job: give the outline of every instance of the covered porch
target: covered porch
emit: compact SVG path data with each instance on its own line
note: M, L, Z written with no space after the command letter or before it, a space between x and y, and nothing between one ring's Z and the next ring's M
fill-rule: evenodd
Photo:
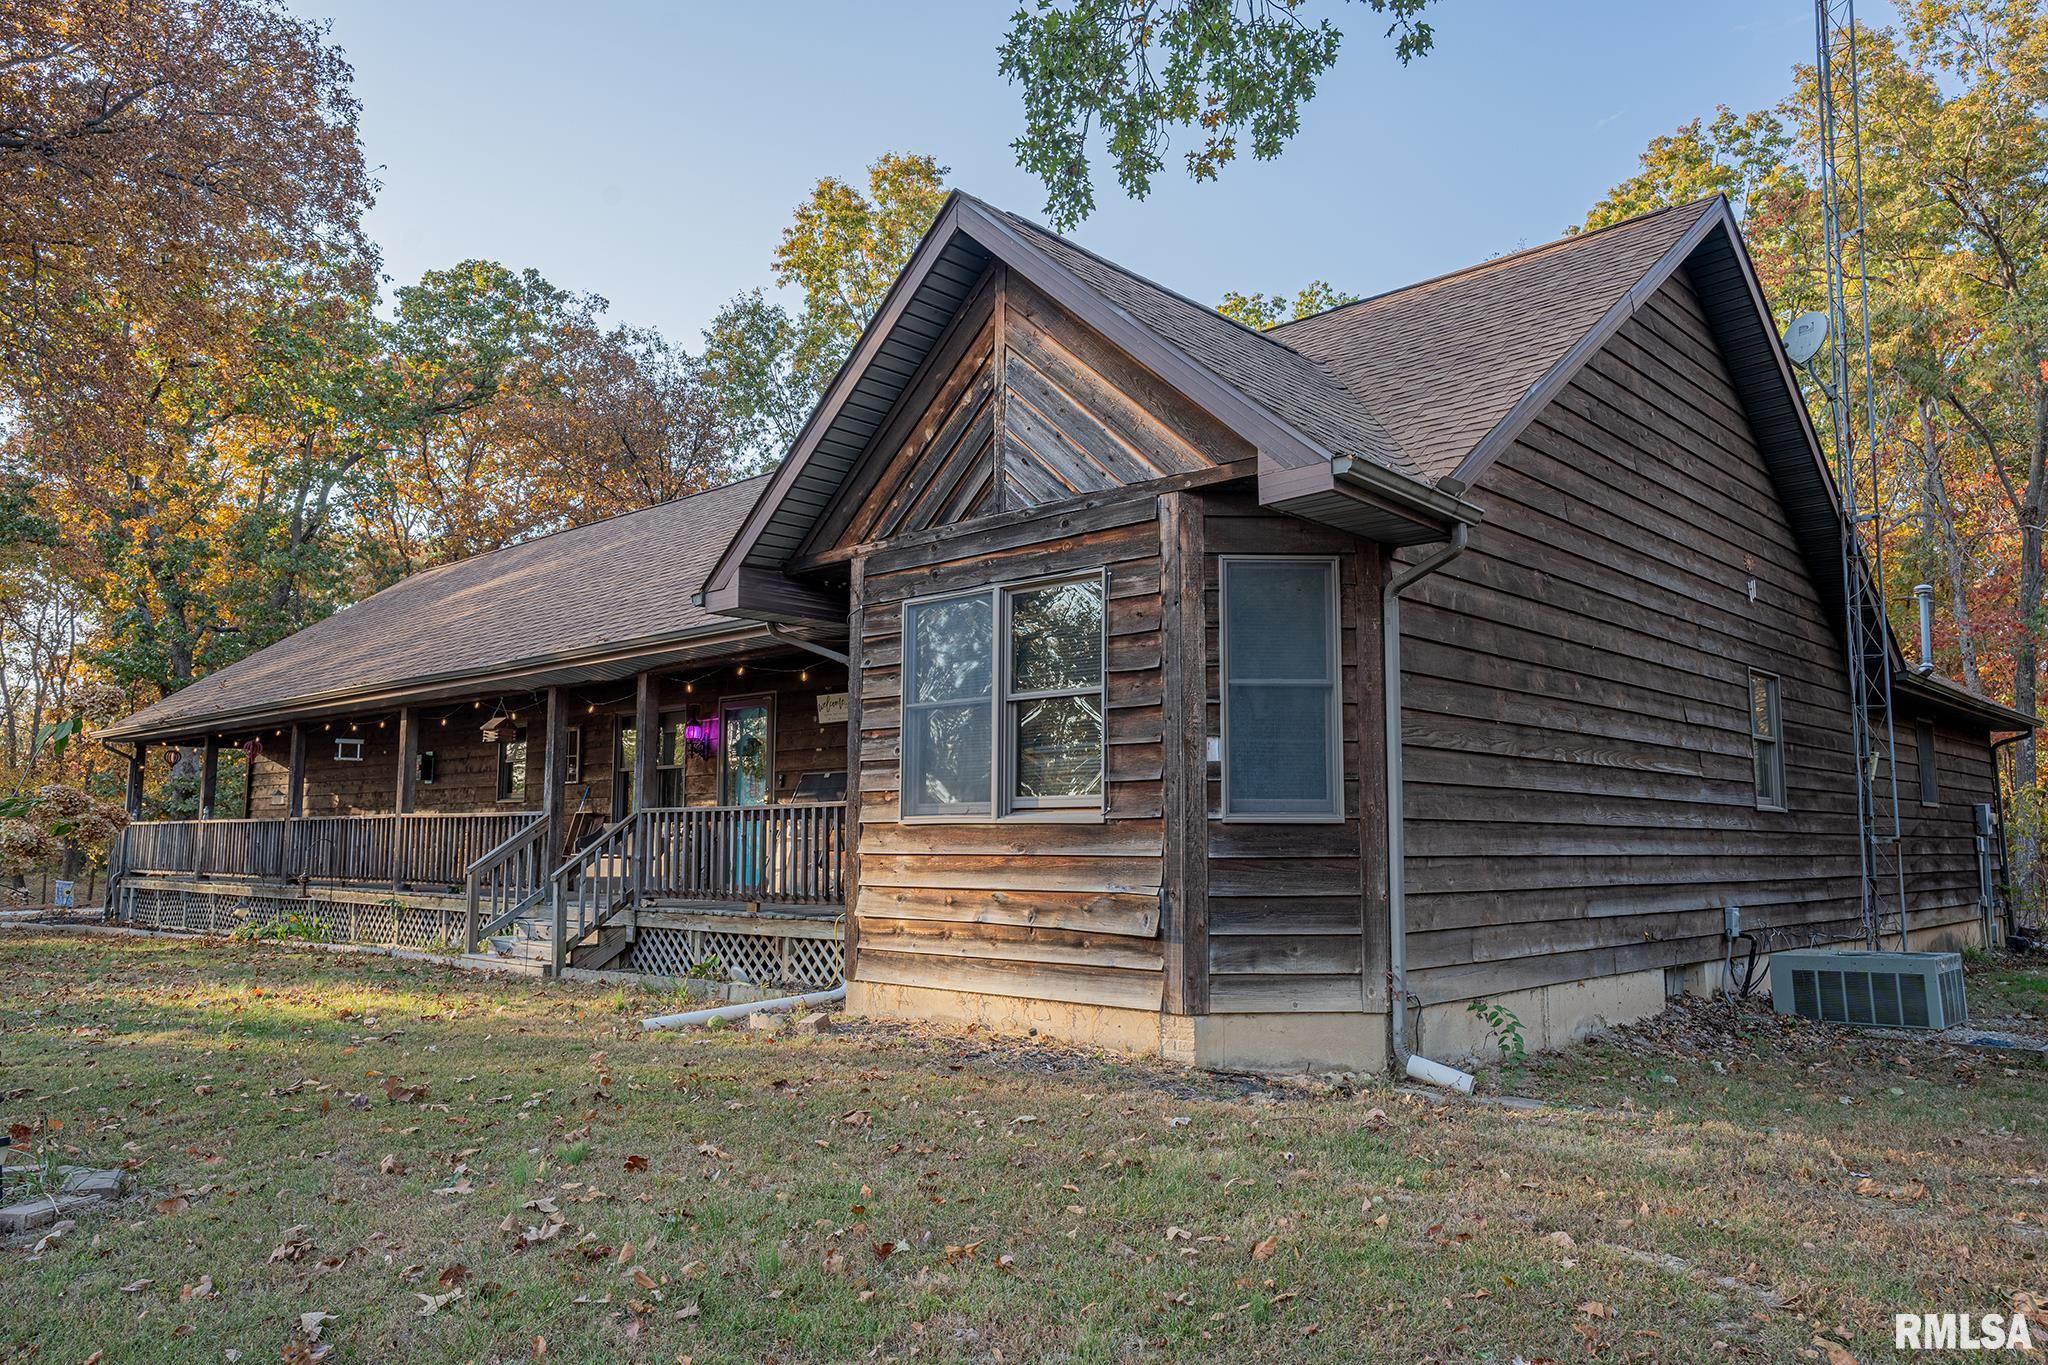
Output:
M836 983L846 890L846 669L834 644L777 637L757 628L691 657L625 661L516 688L501 681L380 703L340 701L225 729L137 738L128 752L131 823L110 857L112 913L132 923L219 932L250 924L292 934L500 957L533 970L618 969L763 985ZM181 810L146 794L179 787L163 775L196 771L197 793Z

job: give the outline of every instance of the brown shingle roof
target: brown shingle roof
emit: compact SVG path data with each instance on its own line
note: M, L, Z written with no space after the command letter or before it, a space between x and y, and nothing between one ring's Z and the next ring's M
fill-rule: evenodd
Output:
M1709 199L1650 213L1599 231L1567 238L1277 327L1267 335L1317 362L1372 411L1398 442L1414 471L1433 483L1448 476L1494 427L1718 201Z
M109 728L106 735L163 734L188 724L198 728L318 699L469 676L485 677L529 665L744 623L706 613L691 600L766 481L755 478L521 543L419 573L204 678Z

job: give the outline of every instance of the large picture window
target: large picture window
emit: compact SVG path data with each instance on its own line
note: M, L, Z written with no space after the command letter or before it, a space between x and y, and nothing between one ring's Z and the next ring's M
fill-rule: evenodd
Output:
M1103 701L1104 588L1100 575L992 588L975 593L909 603L905 606L901 810L905 817L984 819L1059 810L1099 810L1102 803L1104 756Z
M1337 564L1330 559L1224 556L1220 566L1223 691L1223 814L1230 818L1303 821L1341 819L1340 646Z

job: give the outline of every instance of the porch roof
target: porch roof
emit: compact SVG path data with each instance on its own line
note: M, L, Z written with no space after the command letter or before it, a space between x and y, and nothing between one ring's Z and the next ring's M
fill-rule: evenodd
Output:
M100 733L108 739L167 738L378 702L422 700L495 684L523 687L617 676L727 640L736 647L766 637L762 626L707 612L691 600L704 577L757 497L765 481L756 477L420 572L194 683Z

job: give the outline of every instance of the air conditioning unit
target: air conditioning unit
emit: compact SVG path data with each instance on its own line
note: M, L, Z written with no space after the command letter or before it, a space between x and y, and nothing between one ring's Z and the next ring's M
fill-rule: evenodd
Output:
M1773 953L1769 960L1772 996L1777 1012L1833 1023L1865 1026L1941 1030L1968 1022L1961 955L1941 952L1881 952L1838 950L1786 950Z

